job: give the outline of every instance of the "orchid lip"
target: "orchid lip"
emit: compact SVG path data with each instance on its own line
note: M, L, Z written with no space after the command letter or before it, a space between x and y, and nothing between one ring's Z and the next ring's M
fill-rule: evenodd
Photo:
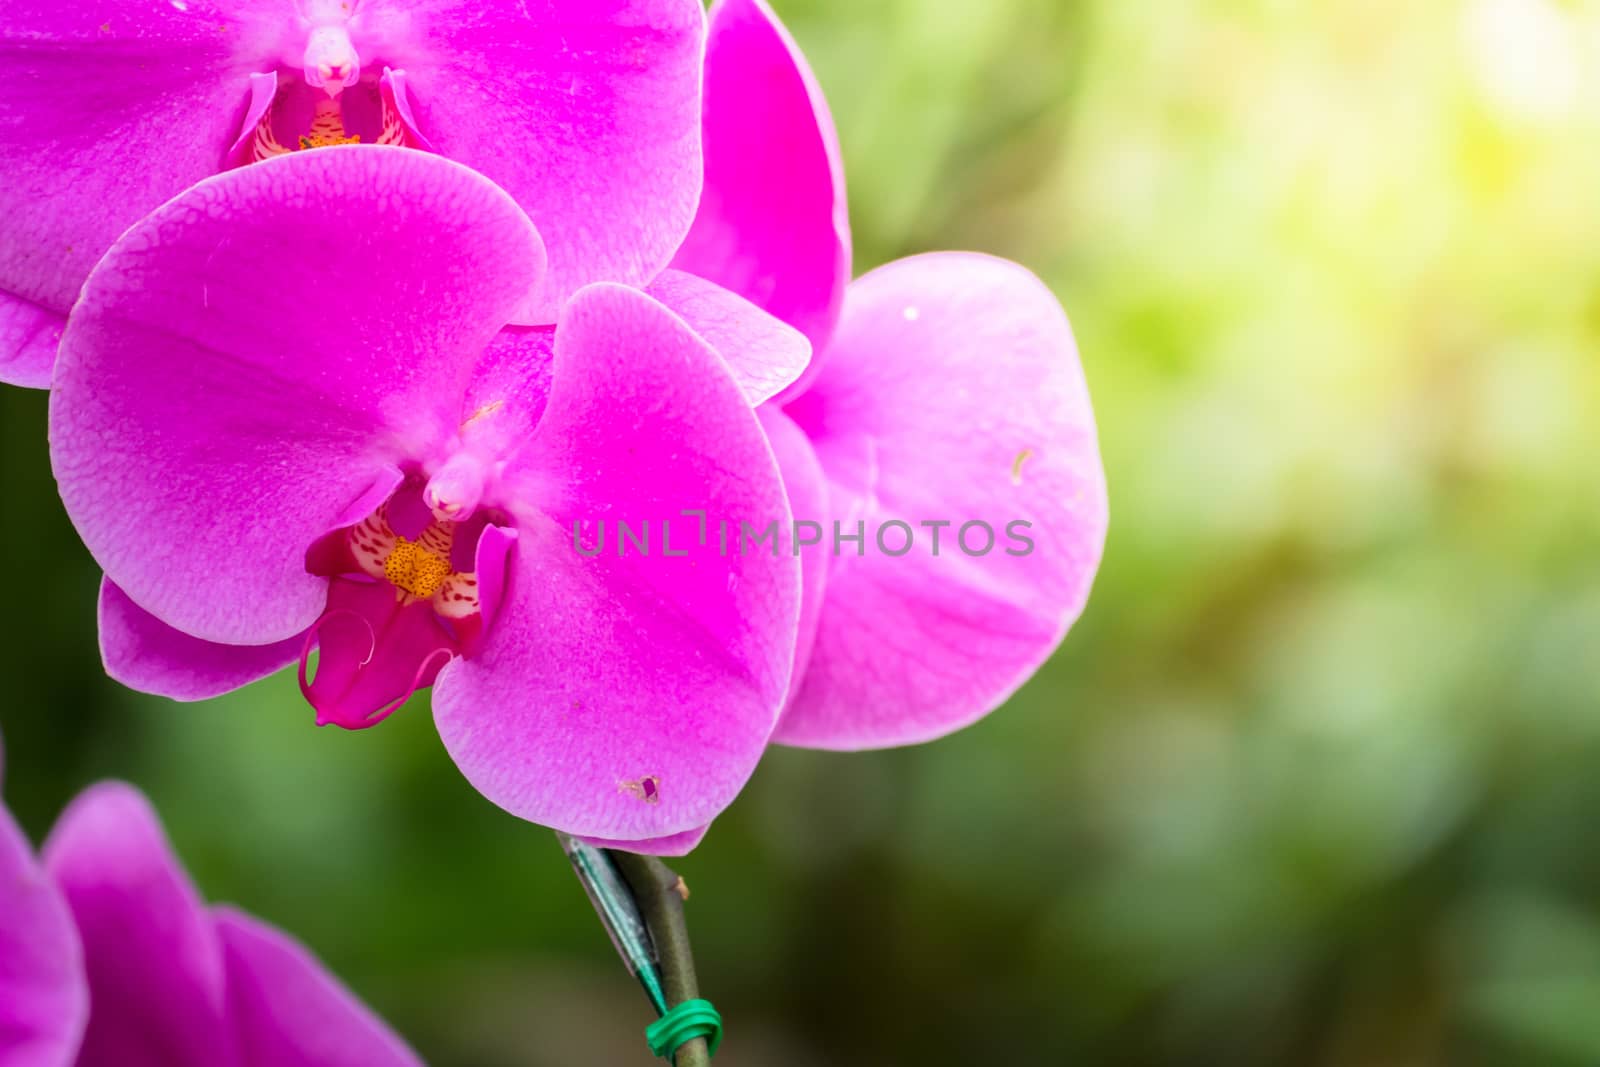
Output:
M379 583L335 578L330 584L328 607L307 632L299 659L298 678L303 696L315 710L317 724L355 730L373 727L401 708L418 689L431 685L440 670L461 652L458 642L445 631L429 604ZM315 678L311 678L310 659L313 648L321 651Z
M418 689L431 685L435 676L455 657L474 655L490 623L494 602L486 605L477 570L478 544L488 525L487 515L472 517L483 489L485 465L474 456L463 454L452 457L424 483L422 471L414 470L395 492L363 520L322 537L307 553L307 571L329 578L326 609L306 633L300 656L299 676L302 693L317 712L317 724L364 730L399 710ZM316 678L309 677L312 649L320 650ZM439 515L443 514L468 516L460 521ZM491 580L491 598L499 585Z
M317 645L318 634L327 623L335 619L346 616L357 619L366 627L369 639L369 651L359 665L366 666L376 652L377 642L376 634L360 613L347 609L331 609L324 612L311 627L307 630L298 665L298 679L302 694L316 711L316 720L318 727L336 723L344 724L343 717L321 706L314 691L314 683L309 677L310 654ZM359 728L368 724L363 720L348 728Z
M369 640L369 651L357 669L368 667L378 649L378 636L367 619L358 612L344 608L329 608L307 632L298 667L298 680L303 696L316 712L317 726L337 725L348 730L366 729L376 726L402 707L421 688L430 683L432 679L456 654L449 648L439 647L427 654L417 665L409 683L402 685L398 695L372 710L349 710L343 706L342 694L327 694L318 692L317 681L309 677L309 660L312 649L318 645L318 633L329 622L345 616L356 618L366 628Z

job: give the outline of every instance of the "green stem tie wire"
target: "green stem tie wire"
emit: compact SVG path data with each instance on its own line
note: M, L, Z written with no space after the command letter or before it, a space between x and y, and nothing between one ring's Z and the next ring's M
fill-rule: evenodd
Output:
M722 1019L715 1007L706 999L692 999L680 1003L670 1009L659 1019L645 1029L646 1038L654 1055L671 1061L678 1048L685 1043L696 1038L705 1038L710 1054L714 1056L722 1038Z
M620 956L639 981L660 1018L645 1029L646 1040L653 1054L676 1065L679 1051L688 1043L703 1039L705 1046L692 1049L686 1062L704 1066L720 1045L723 1033L722 1017L710 1002L697 996L692 957L682 916L682 881L657 859L598 848L563 833L556 834Z

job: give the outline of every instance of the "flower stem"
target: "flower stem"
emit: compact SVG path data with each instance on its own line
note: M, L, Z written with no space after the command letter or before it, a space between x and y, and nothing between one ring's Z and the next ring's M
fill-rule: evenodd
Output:
M685 890L682 879L658 858L614 850L608 850L636 900L650 932L660 967L663 987L669 1008L699 996L691 948L684 915ZM704 1038L695 1038L681 1045L674 1056L674 1067L709 1067L712 1061Z
M556 834L611 940L630 972L637 977L658 1014L664 1016L675 1006L698 998L697 981L682 907L688 893L682 879L657 858L592 846L565 833ZM705 1038L696 1037L681 1044L674 1055L674 1067L708 1067L712 1058Z

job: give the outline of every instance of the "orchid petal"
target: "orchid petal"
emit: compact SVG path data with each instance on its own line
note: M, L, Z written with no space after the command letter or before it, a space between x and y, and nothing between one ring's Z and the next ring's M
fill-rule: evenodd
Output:
M666 270L644 290L672 310L725 359L752 406L759 404L782 391L802 375L811 357L811 345L803 334L727 289L682 271Z
M795 520L823 523L829 518L826 478L815 452L804 432L778 408L768 404L757 412L779 466L788 500ZM802 566L802 593L792 673L791 694L804 677L808 666L825 598L829 557L822 545L799 549ZM781 550L795 553L793 528Z
M718 0L712 10L706 62L704 119L705 187L695 222L672 264L730 289L806 333L820 359L838 316L850 270L850 236L842 158L826 100L801 51L764 0ZM808 378L820 365L815 357Z
M665 837L703 826L730 802L756 765L786 689L798 614L799 574L794 556L718 551L717 520L788 523L788 511L772 456L752 411L723 362L671 312L639 291L601 284L581 291L565 309L556 335L551 395L534 439L508 463L506 479L519 532L505 602L478 656L451 663L435 682L434 713L447 750L480 792L516 815L573 833L621 841ZM574 525L599 520L655 523L656 554L583 556L574 546ZM685 509L703 509L712 525L703 542ZM663 555L662 520L671 520L672 556Z
M542 270L542 246L526 215L489 180L440 157L401 148L351 145L282 156L206 180L132 227L96 269L63 339L51 405L51 453L64 504L93 556L130 598L167 624L205 640L234 644L269 644L305 630L322 610L326 584L305 570L305 550L356 504L393 485L395 463L451 436L472 365Z
M827 476L830 516L849 532L864 521L869 542L884 521L909 522L916 540L910 553L891 556L875 544L863 557L848 552L831 558L825 600L808 670L776 736L782 742L827 748L860 748L925 741L969 723L1001 703L1054 649L1084 606L1101 555L1107 522L1106 492L1090 401L1068 322L1050 291L1022 267L984 256L940 253L892 263L852 284L830 360L809 391L785 410L810 437ZM963 523L988 522L998 541L985 555L970 555L957 543ZM924 522L949 522L936 557ZM967 532L974 552L984 546L980 528ZM888 547L899 550L905 535L890 529ZM1012 533L1033 539L1031 552Z
M25 836L6 810L0 807L0 1067L68 1067L73 1064L87 1016L87 991L82 972L82 949L63 896L40 867Z
M65 325L65 316L0 290L0 383L30 388L48 388L61 333Z
M543 294L519 307L515 322L532 325L553 323L563 302L581 286L600 280L642 285L664 267L689 227L701 186L699 130L703 16L696 0L548 0L533 7L515 0L417 5L409 0L365 0L358 14L364 33L395 68L404 68L412 124L439 153L468 164L504 187L531 215L551 250Z
M280 39L292 26L276 0L246 0L222 5L211 0L169 5L130 0L87 0L66 4L43 0L8 2L0 35L0 216L7 220L0 238L0 293L21 298L61 316L69 310L92 266L130 224L195 182L218 171L240 126L253 67L244 56L277 54ZM0 331L0 366L17 357ZM48 384L32 374L23 384Z
M157 817L141 793L121 783L104 783L81 793L62 815L44 847L44 866L63 892L81 937L92 1006L78 1067L226 1067L237 1062L224 1022L225 982L221 944L199 897L171 850Z
M414 1053L299 942L263 922L230 908L216 908L213 915L225 958L229 1023L240 1052L240 1067L407 1067L421 1063Z
M120 588L108 579L102 581L99 603L99 631L102 656L107 673L113 679L133 689L187 702L208 699L234 690L269 675L296 661L304 640L300 635L268 645L242 646L205 642L168 626L135 604Z
M664 837L627 841L588 837L581 838L584 842L598 848L618 849L644 855L665 856L669 857L686 855L699 845L710 827L706 825Z

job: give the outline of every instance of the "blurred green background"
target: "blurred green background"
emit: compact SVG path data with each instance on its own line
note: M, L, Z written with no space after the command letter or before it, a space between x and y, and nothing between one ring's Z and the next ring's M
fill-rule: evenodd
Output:
M1600 28L1594 5L1556 0L1198 0L777 0L831 96L848 161L858 271L917 250L974 247L1023 261L1051 282L1074 319L1102 427L1114 512L1108 556L1088 612L1055 660L1003 710L963 734L914 750L842 756L775 749L699 852L682 862L703 983L731 1022L720 1064L1517 1065L1600 1063ZM0 627L8 801L35 836L78 788L105 775L129 778L150 792L202 888L297 932L438 1065L645 1064L646 1003L618 966L550 834L503 815L471 790L443 754L422 701L363 735L315 729L288 676L204 706L179 706L122 691L100 675L92 621L96 573L63 517L48 476L43 395L0 391L1 550L10 606Z

